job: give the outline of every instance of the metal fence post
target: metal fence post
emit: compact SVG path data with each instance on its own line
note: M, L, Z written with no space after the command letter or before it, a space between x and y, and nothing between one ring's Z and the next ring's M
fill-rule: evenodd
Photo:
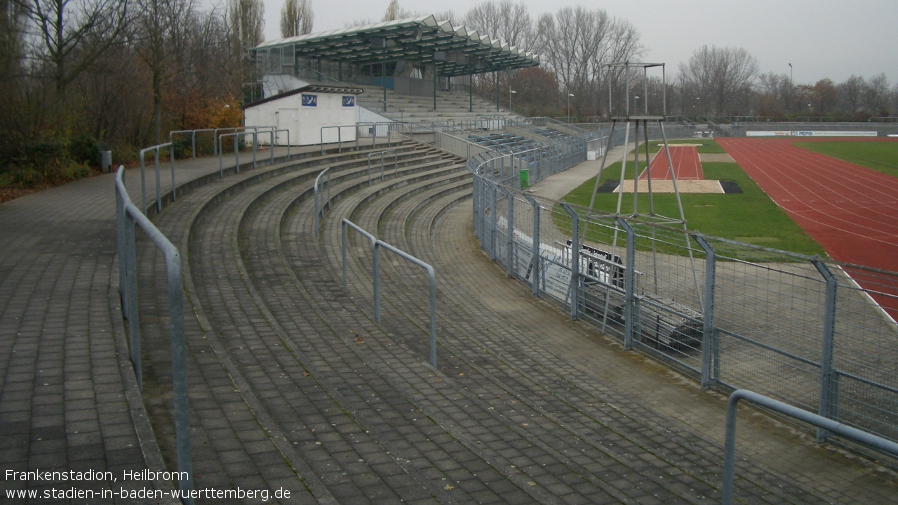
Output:
M497 207L497 202L498 184L491 182L492 191L490 192L491 202L491 220L490 243L490 258L492 262L496 260L497 241L496 238L498 218Z
M240 138L239 134L235 133L233 142L234 144L235 168L235 173L240 173L240 165L239 160L238 145Z
M189 408L187 390L186 359L186 342L184 333L183 298L183 287L181 275L181 257L175 250L167 260L168 288L170 311L170 324L172 367L173 397L175 416L175 424L178 470L182 472L187 472L189 479L179 479L179 488L184 491L192 490L192 477L191 444L189 421Z
M129 345L130 356L139 388L142 392L142 376L140 334L140 323L138 303L138 282L136 270L136 236L135 223L132 217L125 210L124 223L124 232L126 300L129 326Z
M157 145L154 149L154 160L156 180L156 199L157 213L161 212L162 208L161 203L161 182L159 166L159 148Z
M523 196L531 203L533 216L532 229L533 240L532 245L531 259L529 268L532 285L532 297L539 298L540 262L540 206L533 196L525 195Z
M347 277L346 273L347 257L346 247L347 237L347 225L344 219L341 223L341 241L342 263L342 284L344 289L348 288L347 287Z
M514 193L510 190L503 188L508 203L507 218L506 263L506 271L507 277L511 277L514 271L513 267L514 255Z
M627 233L627 244L625 278L625 298L624 311L625 327L624 344L625 350L631 350L634 346L634 317L637 313L635 305L635 233L630 224L623 218L617 215L616 219L618 223Z
M170 158L171 180L171 196L173 203L176 199L176 194L175 171L175 163L174 165L175 156L174 145L170 141L169 145L170 149Z
M381 321L380 292L379 249L376 242L373 247L373 291L375 319L379 324Z
M223 177L223 168L222 149L222 145L223 141L221 137L218 137L212 140L214 144L217 140L218 146L219 168L219 174L221 180Z
M120 304L123 311L123 317L127 319L128 315L126 304L126 273L124 229L124 200L117 190L116 192L116 225L117 229L116 238L117 253L118 259ZM124 181L124 171L121 179Z
M714 311L714 298L716 254L712 247L699 232L693 237L706 253L705 294L703 308L703 331L701 385L702 389L708 389L714 381L718 380L719 370L712 369L712 364L719 364L719 342L716 341L713 321Z
M813 264L824 278L826 282L825 312L823 324L823 346L821 360L821 369L818 414L826 418L832 418L834 413L831 407L834 402L833 396L837 391L835 384L836 379L833 369L833 357L835 326L836 292L837 286L836 279L825 264L819 260L812 260ZM816 438L818 443L825 443L830 432L818 427Z
M578 320L579 308L580 275L579 266L579 252L580 248L579 233L579 215L567 203L561 203L562 207L571 217L571 278L569 283L569 287L571 295L570 299L571 307L571 320Z
M255 169L257 165L256 164L256 155L258 144L258 130L254 130L252 134L253 136L253 151L252 149L253 168Z
M473 217L472 221L474 234L479 242L481 239L479 222L480 216L479 201L479 197L481 181L479 176L473 173L472 180L472 205Z

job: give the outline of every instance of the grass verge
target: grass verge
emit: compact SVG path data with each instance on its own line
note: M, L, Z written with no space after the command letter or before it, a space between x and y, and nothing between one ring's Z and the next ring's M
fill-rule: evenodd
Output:
M898 178L898 142L797 142L793 144L797 147L859 165Z
M688 229L710 236L725 238L745 243L810 255L826 256L824 250L792 220L790 216L774 203L748 175L735 163L702 163L705 179L735 181L742 190L741 194L680 194ZM679 217L675 194L656 194L653 199L655 214L675 218ZM563 199L567 202L588 207L596 179L592 178L571 192ZM609 213L616 213L618 193L603 193L596 195L594 209ZM601 182L620 179L621 163L617 162L606 167ZM681 142L703 144L699 152L725 152L711 139L696 139L696 142ZM633 194L625 194L621 200L621 214L628 215L633 212ZM561 229L570 230L570 223L562 210L555 213L557 226ZM648 194L639 194L638 209L641 215L649 214ZM632 178L634 163L628 163L625 178Z

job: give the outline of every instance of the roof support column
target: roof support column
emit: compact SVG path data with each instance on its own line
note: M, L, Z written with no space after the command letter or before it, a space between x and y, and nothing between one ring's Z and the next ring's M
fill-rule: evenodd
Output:
M383 39L382 66L382 76L381 74L383 89L383 112L387 112L387 108L386 73L386 48L387 44L385 36Z
M469 74L469 112L473 112L473 74Z
M437 95L438 79L438 75L436 61L434 58L433 79L433 110L436 111L437 109Z
M499 73L498 69L495 73L496 79L496 113L500 112L500 96L499 77Z

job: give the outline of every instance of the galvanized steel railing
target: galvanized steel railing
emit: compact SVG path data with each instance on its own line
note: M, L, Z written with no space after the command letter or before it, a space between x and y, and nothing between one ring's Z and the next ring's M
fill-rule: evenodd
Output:
M144 159L145 153L152 151L154 154L155 178L156 202L157 212L161 212L162 205L161 200L161 182L159 162L160 150L168 146L170 159L171 173L171 194L172 200L175 200L176 193L175 188L174 150L173 145L171 142L155 146L141 150L139 154L141 175L141 188L142 204L141 208L145 213L146 209L146 185Z
M347 219L342 219L342 240L341 244L342 260L342 280L344 289L347 288L347 251L346 247L349 227L364 235L371 243L373 258L373 303L376 322L381 323L380 270L379 250L383 248L424 269L428 276L430 285L429 294L429 300L430 318L429 322L430 342L430 363L433 367L437 367L436 348L436 288L435 273L432 266L409 254L389 244L378 239L373 235Z
M324 126L320 128L320 144L321 148L320 153L322 156L324 153L324 131L331 129L337 129L337 136L338 152L342 154L342 130L346 128L357 128L357 125L348 126L344 125L342 126ZM358 150L359 146L359 136L356 134L355 136L356 150Z
M796 419L815 426L820 430L826 430L845 438L870 446L881 452L898 457L898 443L871 434L842 424L827 418L807 412L787 404L753 392L741 389L732 393L728 402L726 417L725 450L722 501L723 505L731 505L733 501L736 433L737 405L741 399L755 404L759 406Z
M392 153L394 160L394 176L398 176L398 159L397 152L394 148L389 150L387 150L369 153L367 156L368 168L367 172L368 184L370 187L371 183L371 157L373 156L380 155L380 167L381 171L380 178L382 182L384 179L384 166L385 168L384 160L385 154Z
M169 131L169 142L172 143L174 142L174 136L176 135L191 134L191 146L192 158L196 158L196 137L197 133L206 132L215 132L216 130L212 128L207 129L182 130L174 131ZM213 155L217 154L215 151L215 143L213 139Z
M325 205L329 208L331 199L330 186L330 174L329 172L331 167L327 167L319 173L315 180L313 188L314 202L314 230L317 238L320 226L320 222L324 215ZM327 195L325 200L323 193L323 188L326 183ZM327 176L322 185L322 179L326 174Z
M239 144L238 140L241 136L252 135L253 139L252 160L252 165L255 169L257 164L256 155L258 143L257 140L258 131L254 131L252 132L238 132L220 135L218 138L219 165L220 179L224 176L222 143L225 137L234 137L234 149L235 167L236 173L240 173L239 152ZM272 157L273 155L273 148L272 150Z
M184 303L181 270L181 258L178 250L132 202L124 185L124 167L120 166L116 175L117 248L119 263L120 291L124 316L128 319L130 357L140 390L142 390L141 340L138 300L136 240L136 227L140 227L164 255L168 282L169 316L174 404L178 475L187 475L185 479L179 479L179 489L189 493L192 489L191 439L190 435L186 372L186 346L184 330ZM185 504L193 501L185 499Z

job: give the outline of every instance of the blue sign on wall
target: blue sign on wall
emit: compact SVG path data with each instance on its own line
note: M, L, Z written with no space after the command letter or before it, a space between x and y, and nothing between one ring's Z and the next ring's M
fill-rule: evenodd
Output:
M302 94L302 106L307 107L317 107L317 95L312 95Z
M343 96L342 99L342 105L345 107L353 107L355 104L355 96Z

